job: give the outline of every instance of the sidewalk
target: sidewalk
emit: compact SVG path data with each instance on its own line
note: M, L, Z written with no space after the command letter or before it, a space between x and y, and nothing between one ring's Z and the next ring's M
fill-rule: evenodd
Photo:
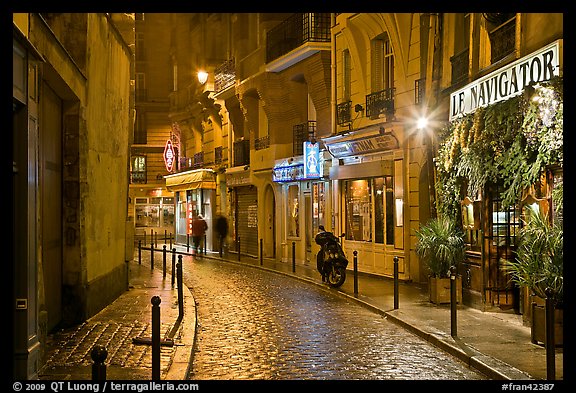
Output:
M164 278L162 251L155 253L155 269L150 269L150 250L142 250L142 264L138 264L138 250L135 250L135 261L129 263L129 290L100 312L78 327L49 335L47 346L47 363L40 372L40 379L55 380L72 379L91 380L91 350L96 343L108 349L107 378L120 380L151 379L151 345L133 343L134 337L151 337L151 297L159 295L161 299L161 338L173 338L174 346L161 346L161 378L169 380L186 380L193 349L196 325L196 312L194 300L189 289L183 286L184 309L183 318L178 320L179 315L177 281L172 288L171 253L167 253L167 274ZM236 263L287 275L324 288L328 291L335 292L377 312L460 359L492 379L527 380L544 380L547 375L546 351L544 347L531 343L530 328L522 324L521 316L505 312L485 312L461 305L457 307L457 337L451 337L451 318L450 305L435 305L429 302L426 289L414 284L399 283L399 307L394 311L393 279L358 274L358 296L354 294L354 273L349 269L346 281L340 289L332 289L324 284L314 266L296 265L293 273L292 264L266 259L261 262L256 258L227 254L223 259L230 263ZM563 348L557 348L555 359L557 381L563 379ZM187 254L186 246L175 245L177 252ZM217 253L209 253L202 258L220 259Z

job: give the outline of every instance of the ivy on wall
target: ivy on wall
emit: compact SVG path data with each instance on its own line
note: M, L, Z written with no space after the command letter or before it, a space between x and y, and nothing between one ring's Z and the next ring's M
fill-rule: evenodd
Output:
M463 198L462 192L475 198L486 184L502 182L503 188L501 197L504 208L518 202L523 189L530 186L536 182L546 167L553 165L563 166L563 79L559 76L549 81L537 83L526 87L524 93L509 99L477 110L451 122L440 132L439 149L435 159L437 172L436 191L438 198L438 213L457 218L460 210L460 202Z

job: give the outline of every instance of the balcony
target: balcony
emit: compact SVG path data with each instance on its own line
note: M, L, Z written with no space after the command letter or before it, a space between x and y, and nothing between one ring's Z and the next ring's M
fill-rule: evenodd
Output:
M293 128L293 156L303 155L303 143L312 139L316 137L316 121L309 120L307 122L295 125Z
M337 105L337 124L341 126L347 124L351 122L351 101L346 101L348 102L344 102Z
M269 63L275 60L297 48L307 43L313 42L328 43L331 41L330 21L330 13L296 13L270 30L267 34L266 49L266 62Z
M508 55L514 52L515 48L516 22L516 18L513 17L496 28L489 33L491 48L491 63L493 64L504 58Z
M376 119L382 114L389 116L393 115L394 111L394 98L395 88L389 88L381 91L370 94L366 96L366 116L372 119Z
M235 59L231 58L216 68L214 72L214 89L215 93L220 92L235 84L236 76L235 63Z
M268 148L270 145L270 139L269 135L263 137L255 139L255 150L260 150Z

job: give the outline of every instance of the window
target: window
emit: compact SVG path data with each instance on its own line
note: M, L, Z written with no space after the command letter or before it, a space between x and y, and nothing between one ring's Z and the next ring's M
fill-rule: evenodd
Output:
M343 57L343 78L342 89L343 87L342 96L342 101L349 101L351 97L351 62L350 53L348 49L342 51Z
M327 183L322 181L320 182L313 182L312 187L313 221L313 233L318 232L318 228L320 225L327 226L325 214L326 195Z
M147 179L146 178L146 155L133 155L131 158L131 183L146 183Z
M392 46L387 34L385 33L372 41L371 48L372 56L371 58L372 74L371 88L373 93L388 89L392 89L394 86L394 56L392 50Z
M299 186L296 184L288 186L287 217L287 221L288 237L300 237L299 216Z

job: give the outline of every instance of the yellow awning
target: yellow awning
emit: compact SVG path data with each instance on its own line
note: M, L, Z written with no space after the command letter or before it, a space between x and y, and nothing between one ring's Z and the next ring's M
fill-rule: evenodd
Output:
M196 189L200 188L205 189L216 189L215 175L213 171L200 169L202 170L195 170L172 175L165 176L166 184L166 188L170 191L180 191L190 189Z

